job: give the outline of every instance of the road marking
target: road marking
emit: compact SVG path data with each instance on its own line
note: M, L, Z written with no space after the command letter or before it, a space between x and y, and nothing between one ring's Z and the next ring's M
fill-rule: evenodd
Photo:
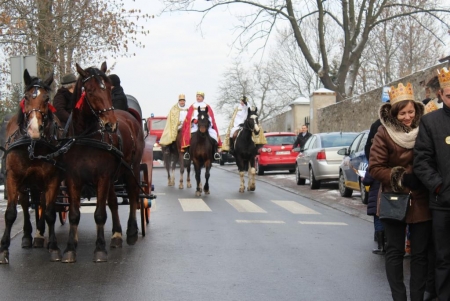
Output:
M285 222L283 221L265 220L236 220L237 223L256 224L285 224Z
M343 226L347 226L348 224L341 222L320 222L300 221L297 223L305 225L330 225Z
M320 214L320 213L316 211L298 203L294 201L293 201L292 201L272 200L272 202L289 211L294 214Z
M231 205L239 212L262 213L267 213L265 210L248 200L240 199L226 199L227 202Z
M203 212L211 211L211 210L207 204L201 199L179 199L179 201L183 209L183 211L188 212L200 211Z

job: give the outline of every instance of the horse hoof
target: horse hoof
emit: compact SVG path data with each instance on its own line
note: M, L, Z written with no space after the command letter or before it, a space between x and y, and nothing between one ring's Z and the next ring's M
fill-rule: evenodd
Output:
M189 184L187 184L187 188L192 188L192 186L189 182Z
M184 188L183 185L179 185L179 189L183 189Z
M206 195L209 195L210 193L210 191L204 191L205 196Z
M41 237L35 237L33 243L33 248L43 248L44 246L45 239Z
M252 188L248 188L249 191L255 191L255 187L250 187Z
M127 235L127 244L130 245L135 245L138 239L138 235Z
M115 237L111 239L110 248L122 248L122 242L123 242L122 238L116 237Z
M60 250L61 249L57 249L53 250L49 250L50 254L50 261L53 262L58 262L62 260L62 256Z
M64 253L61 262L66 263L75 263L76 261L76 252L74 251L68 251Z
M197 191L196 190L196 195L197 197L201 196L201 192Z
M93 262L97 263L106 262L107 262L107 255L106 251L96 251L94 254Z
M0 252L0 264L9 264L9 252L8 250L4 250L1 254Z
M241 193L243 193L245 189L244 188L240 188L239 191Z
M32 247L32 237L30 236L26 236L25 238L25 235L22 239L22 242L21 247L24 248L28 249Z

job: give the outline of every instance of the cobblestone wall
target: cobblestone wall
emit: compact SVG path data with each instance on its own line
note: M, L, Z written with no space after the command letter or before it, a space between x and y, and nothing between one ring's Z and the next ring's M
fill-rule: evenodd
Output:
M318 124L319 132L346 131L354 131L358 132L370 128L370 126L378 117L378 110L382 103L381 101L382 87L357 96L318 110ZM391 83L387 86L396 85L400 82L404 83L411 82L414 89L416 100L423 100L425 97L425 92L424 83L428 82L432 77L436 75L436 70L448 65L447 63L443 63L424 70L420 71Z

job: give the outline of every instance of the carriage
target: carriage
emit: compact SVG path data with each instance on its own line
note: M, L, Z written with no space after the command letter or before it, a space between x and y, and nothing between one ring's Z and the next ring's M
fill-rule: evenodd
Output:
M17 203L23 206L24 221L22 247L43 247L45 222L48 226L48 242L47 247L52 261L75 262L78 239L78 224L80 220L80 205L96 206L94 217L97 230L97 239L95 243L94 262L107 262L107 255L104 230L107 217L106 206L111 210L113 230L110 247L117 248L122 246L122 229L119 216L117 197L128 197L130 209L126 232L128 245L136 244L138 237L136 210L141 209L141 230L144 237L146 226L149 222L151 203L156 197L152 194L152 169L154 137L144 134L146 125L142 123L141 111L138 101L133 97L128 95L129 113L118 110L114 111L111 100L111 83L105 73L107 69L105 61L99 69L92 67L84 69L76 64L79 75L74 92L73 110L63 130L53 115L56 110L49 102L53 73L49 74L44 80L30 76L26 69L24 73L26 89L17 114L13 116L6 129L7 141L2 149L6 155L8 205L5 214L5 229L0 247L0 263L9 263L9 248L11 237L11 228L17 216ZM69 237L63 257L57 244L55 232L56 213L58 211L61 223L65 223L68 211L70 220ZM86 196L82 189L92 185L96 190L96 202L81 202L81 197ZM37 231L32 244L32 228L28 209L30 205L35 207ZM93 195L88 193L87 198Z

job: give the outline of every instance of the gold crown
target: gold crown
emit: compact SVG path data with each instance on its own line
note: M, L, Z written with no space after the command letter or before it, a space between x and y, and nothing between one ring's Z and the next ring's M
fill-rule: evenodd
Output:
M450 74L449 70L445 67L444 67L440 70L438 70L438 78L440 85L440 86L442 89L450 87Z
M196 95L199 95L203 97L205 96L204 92L200 91L197 91Z
M181 100L185 100L185 94L180 94L179 97L179 102Z
M391 105L400 101L407 100L415 100L414 95L413 87L412 87L411 83L407 83L406 87L401 83L399 83L397 88L393 87L392 85L389 92L389 96Z

